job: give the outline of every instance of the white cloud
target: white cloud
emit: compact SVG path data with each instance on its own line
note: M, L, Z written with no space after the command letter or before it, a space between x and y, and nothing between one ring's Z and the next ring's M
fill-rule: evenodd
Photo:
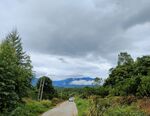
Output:
M89 56L82 58L74 58L63 56L51 55L35 53L31 53L31 59L34 66L34 70L35 70L38 77L41 76L45 75L50 76L51 79L55 80L59 80L64 79L70 76L71 77L70 75L74 76L75 75L79 75L95 77L101 77L106 78L108 73L108 70L112 67L111 64L107 63L108 62L101 58L97 58L90 56L89 58Z
M77 81L73 81L69 84L74 85L92 85L94 81L81 80L75 80Z

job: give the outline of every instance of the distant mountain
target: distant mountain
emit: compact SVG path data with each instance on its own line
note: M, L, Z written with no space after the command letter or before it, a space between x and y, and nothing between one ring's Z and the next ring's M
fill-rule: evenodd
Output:
M57 81L53 81L53 86L60 87L71 88L75 87L79 87L92 86L92 84L94 80L93 78L87 77L83 77L79 78L75 77L76 78L70 78L63 80Z
M53 86L58 87L70 88L79 87L92 86L92 84L94 80L94 78L88 77L72 77L74 78L69 78L62 80L57 81L53 81ZM38 78L33 78L32 83L33 87L34 86L37 84L38 80Z

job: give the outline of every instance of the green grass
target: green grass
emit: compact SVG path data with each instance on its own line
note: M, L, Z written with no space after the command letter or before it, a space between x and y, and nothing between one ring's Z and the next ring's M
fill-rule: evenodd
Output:
M16 108L10 115L11 116L37 116L50 109L51 107L52 109L52 105L51 101L45 100L40 102L31 100L29 100L25 105L21 105Z
M86 99L76 98L75 100L78 110L78 116L87 116L87 114L89 107L89 101Z

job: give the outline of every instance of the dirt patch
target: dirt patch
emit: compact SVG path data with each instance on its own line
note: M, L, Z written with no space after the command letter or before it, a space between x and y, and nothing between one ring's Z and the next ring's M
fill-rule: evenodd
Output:
M146 113L150 115L150 98L144 98L138 101L139 108L146 112Z

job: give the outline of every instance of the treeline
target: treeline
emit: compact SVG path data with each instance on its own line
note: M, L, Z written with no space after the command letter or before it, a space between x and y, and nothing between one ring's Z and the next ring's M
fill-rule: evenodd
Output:
M109 72L109 77L104 81L103 85L101 85L93 87L87 87L83 89L84 91L80 95L83 97L88 97L92 95L98 95L103 97L108 96L127 96L131 95L139 97L150 97L150 56L146 56L138 57L135 61L131 56L131 55L125 52L118 54L118 62L116 67L110 69Z
M106 80L104 84L105 89L106 88L109 88L109 94L117 96L132 95L142 97L147 96L145 97L149 97L150 95L150 56L145 56L139 57L134 61L132 57L128 53L124 52L126 53L120 53L118 56L118 63L116 67L111 69L110 72L109 76Z

